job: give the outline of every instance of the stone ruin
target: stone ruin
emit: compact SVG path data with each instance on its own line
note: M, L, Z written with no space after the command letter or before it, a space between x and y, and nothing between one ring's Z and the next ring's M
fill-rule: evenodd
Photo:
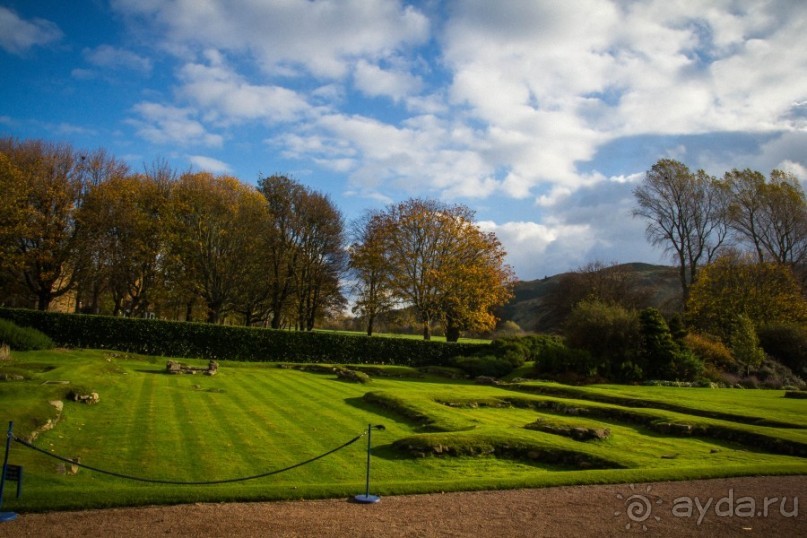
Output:
M216 374L218 369L218 363L213 360L210 361L207 368L202 368L192 367L179 362L178 361L168 360L166 366L166 372L173 375L186 374L194 375L200 373L211 376Z

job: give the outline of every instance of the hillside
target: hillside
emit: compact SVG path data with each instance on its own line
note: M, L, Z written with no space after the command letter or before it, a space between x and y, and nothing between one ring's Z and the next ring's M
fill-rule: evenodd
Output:
M522 281L516 284L513 299L501 310L501 319L515 321L523 330L541 332L552 332L558 329L563 320L549 304L548 297L557 292L562 281L569 272L531 281ZM680 297L680 285L675 267L655 265L643 263L627 263L616 267L629 272L633 285L647 295L647 306L652 306L664 311L676 310L676 303Z

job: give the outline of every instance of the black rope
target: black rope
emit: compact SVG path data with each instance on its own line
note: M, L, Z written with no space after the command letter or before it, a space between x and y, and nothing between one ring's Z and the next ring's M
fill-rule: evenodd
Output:
M71 459L60 456L47 451L17 437L12 434L13 440L27 447L61 461L103 474L125 479L143 482L178 485L211 485L247 481L282 473L305 465L316 461L345 448L356 442L366 434L366 432L355 437L349 441L339 446L324 453L293 465L280 469L246 477L209 481L191 481L189 482L146 478L133 476L101 469L77 462Z

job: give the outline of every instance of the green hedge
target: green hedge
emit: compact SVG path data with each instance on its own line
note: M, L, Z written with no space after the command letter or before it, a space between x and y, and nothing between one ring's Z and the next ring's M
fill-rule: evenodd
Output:
M194 323L45 312L31 310L0 308L0 318L8 319L18 325L36 328L46 334L59 346L83 348L111 349L142 354L222 360L396 364L416 367L431 365L450 365L454 356L471 354L485 348L487 344L462 344L344 334L311 332L298 332Z
M34 350L49 349L53 347L53 343L49 337L40 331L30 327L21 327L9 320L5 319L0 319L0 344L6 344L12 349L21 351Z

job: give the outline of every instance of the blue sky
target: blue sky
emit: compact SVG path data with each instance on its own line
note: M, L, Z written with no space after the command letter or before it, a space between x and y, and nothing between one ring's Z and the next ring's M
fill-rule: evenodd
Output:
M402 1L388 0L0 0L0 136L49 139L88 149L102 147L137 170L158 158L167 159L177 168L226 173L253 184L261 174L284 173L330 196L348 219L416 195L465 204L475 210L480 226L499 236L520 279L529 280L577 268L591 261L670 263L645 241L643 221L631 218L632 190L658 158L674 158L718 176L733 168L784 169L807 181L807 5L798 0L625 0L512 0Z

